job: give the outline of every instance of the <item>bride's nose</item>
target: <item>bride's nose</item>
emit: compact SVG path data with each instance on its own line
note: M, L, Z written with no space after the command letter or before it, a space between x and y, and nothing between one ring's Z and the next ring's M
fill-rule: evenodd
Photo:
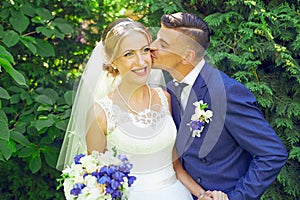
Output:
M138 53L136 54L136 58L137 62L136 60L138 66L143 66L146 62L145 63L144 55L142 53Z

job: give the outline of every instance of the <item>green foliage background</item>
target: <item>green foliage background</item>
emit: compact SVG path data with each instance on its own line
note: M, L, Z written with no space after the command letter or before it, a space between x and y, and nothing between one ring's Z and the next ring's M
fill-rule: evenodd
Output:
M299 0L284 1L278 0L261 1L231 0L226 1L214 0L157 1L153 0L137 1L131 0L12 0L2 0L0 4L0 177L1 199L64 199L62 189L56 191L56 179L61 175L55 168L56 161L70 114L74 92L86 60L99 38L102 30L108 23L119 17L130 17L145 24L154 35L160 25L159 21L162 14L183 11L194 13L204 18L208 23L212 31L211 45L207 56L215 66L244 84L254 93L265 116L281 138L289 152L289 159L274 183L267 190L262 199L297 199L300 195L300 147L299 142L300 130L300 19Z

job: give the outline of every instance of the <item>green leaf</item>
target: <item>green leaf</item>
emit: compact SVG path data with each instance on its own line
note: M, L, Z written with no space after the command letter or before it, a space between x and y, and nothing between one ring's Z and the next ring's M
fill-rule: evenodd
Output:
M51 111L52 110L52 106L46 105L40 105L37 109L37 111Z
M38 95L35 99L35 101L44 105L53 105L53 101L51 99L45 95Z
M46 20L50 20L54 18L54 17L49 10L48 10L44 8L38 8L37 7L36 12L42 19Z
M22 149L18 151L18 155L20 158L24 158L32 156L32 154L36 151L31 147L24 147L26 148L22 148Z
M47 37L51 37L54 33L54 30L48 27L37 27L36 29L37 33L41 33Z
M24 46L28 48L33 54L36 54L37 52L37 48L35 44L36 43L34 38L29 36L22 36L21 35L20 40Z
M14 62L14 58L9 51L6 50L6 48L0 45L0 57L1 57L5 59L9 62L13 64Z
M7 60L0 57L0 66L2 66L11 77L20 85L27 86L25 79L25 77L19 72L12 67L12 66Z
M41 166L41 161L40 154L36 155L33 155L33 157L31 157L29 165L29 167L33 174L34 173L35 173L40 170Z
M19 36L15 31L11 30L7 31L6 31L3 38L3 42L7 47L11 47L17 44L19 40Z
M41 120L37 120L31 123L34 127L37 127L35 128L39 131L45 128L51 127L54 123L55 122L51 119L39 119Z
M72 106L73 102L74 91L70 90L68 91L64 94L64 96L65 102L70 106Z
M56 163L58 158L58 153L57 149L49 146L43 146L42 151L43 155L44 153L46 163L50 166L54 168L56 167Z
M53 25L57 27L61 32L65 34L69 34L73 33L73 29L71 25L67 23L67 21L61 18L57 18L53 21Z
M68 123L69 120L64 120L57 122L55 126L59 129L65 131L67 127Z
M12 149L9 141L0 139L0 149L2 154L7 161L11 156L13 152L13 150Z
M54 103L57 101L58 97L58 95L56 91L50 88L46 88L42 93L52 100L53 104Z
M297 159L299 163L300 161L300 147L293 147L290 152L289 155L289 159Z
M21 7L21 11L26 15L31 17L35 16L36 12L34 8L28 3L26 3Z
M55 56L54 48L53 47L50 43L44 40L38 39L36 39L37 45L37 51L38 55L40 55L42 57L51 57Z
M13 28L21 34L26 30L29 24L29 20L22 12L18 12L18 14L17 15L10 18L9 21L12 24Z
M22 144L24 146L28 146L30 145L30 141L22 134L19 132L15 131L11 131L11 133L10 138L19 143L20 144Z
M11 98L9 94L4 88L0 87L0 98L5 99L10 99Z
M8 119L5 113L1 108L0 110L0 139L7 141L9 141L9 138L10 132L8 128Z
M55 27L54 31L54 35L58 38L63 40L65 36L64 34L57 29Z
M9 15L9 9L4 9L0 11L0 17L3 19L7 18Z

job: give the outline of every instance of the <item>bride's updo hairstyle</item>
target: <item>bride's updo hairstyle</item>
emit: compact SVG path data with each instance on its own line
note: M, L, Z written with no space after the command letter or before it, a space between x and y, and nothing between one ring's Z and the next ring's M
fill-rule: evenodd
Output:
M113 66L112 64L114 60L121 56L120 52L119 52L121 41L122 43L123 38L130 34L137 32L139 32L145 35L148 40L149 44L153 41L151 35L145 26L141 23L131 20L133 19L125 18L121 18L116 20L107 26L104 30L101 37L101 40L103 44L104 50L104 56L106 61L103 65L103 69L107 71L108 71L108 73L114 77L116 77L119 73L117 66Z

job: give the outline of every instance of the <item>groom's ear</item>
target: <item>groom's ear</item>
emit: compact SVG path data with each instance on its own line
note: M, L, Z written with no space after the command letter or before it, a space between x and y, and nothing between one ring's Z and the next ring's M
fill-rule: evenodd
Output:
M190 50L187 50L183 58L182 63L185 64L190 64L194 63L194 60L196 56L196 52L194 50L188 49Z

